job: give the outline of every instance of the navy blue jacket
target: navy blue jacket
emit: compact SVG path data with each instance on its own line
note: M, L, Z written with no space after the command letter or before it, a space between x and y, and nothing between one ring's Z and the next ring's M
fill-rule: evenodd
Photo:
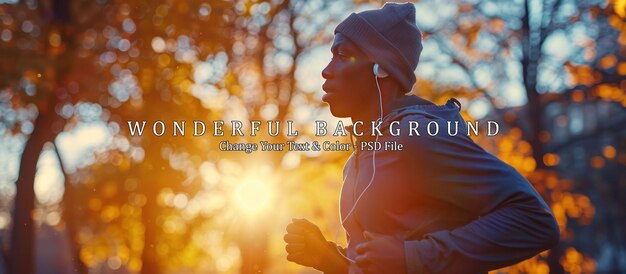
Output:
M404 240L407 273L482 273L522 261L554 246L559 240L559 228L548 206L528 181L513 168L477 145L467 134L466 123L460 115L460 104L453 98L444 105L435 105L419 97L409 96L399 102L392 112L386 115L380 128L383 135L379 137L378 142L395 141L403 145L402 151L379 150L375 153L376 173L372 184L360 200L354 211L344 223L349 241L346 254L353 260L356 256L355 246L365 241L363 234L365 230L377 233L395 236ZM342 220L348 214L357 198L370 181L372 174L372 152L356 149L344 167L344 182L341 192L340 209ZM432 137L425 131L430 120L439 123L439 134ZM417 121L419 136L409 136L410 121ZM401 130L400 136L391 136L388 129L392 121L400 121L393 127ZM453 134L455 121L459 122L457 135L449 136L447 121L451 121ZM364 136L357 138L357 147L361 142L374 140L366 129ZM355 264L351 264L349 273L362 273ZM487 126L484 122L478 126Z

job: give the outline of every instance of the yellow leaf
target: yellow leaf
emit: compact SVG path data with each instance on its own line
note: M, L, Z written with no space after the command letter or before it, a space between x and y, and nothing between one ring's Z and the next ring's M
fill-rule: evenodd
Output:
M614 10L616 14L623 18L626 18L626 0L616 0L616 1L614 4Z

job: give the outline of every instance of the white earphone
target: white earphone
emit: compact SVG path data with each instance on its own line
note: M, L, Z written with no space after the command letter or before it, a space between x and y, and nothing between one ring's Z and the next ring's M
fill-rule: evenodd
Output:
M337 242L338 235L340 227L343 227L344 223L348 219L355 209L358 203L362 197L367 191L372 184L374 180L376 172L376 161L375 163L376 155L376 150L372 150L372 164L373 172L370 180L367 186L363 190L357 198L346 216L341 220L341 226L337 228L334 241ZM373 72L375 76L375 80L378 92L379 98L379 104L380 108L379 117L377 120L378 123L382 123L383 115L382 97L382 93L379 85L378 78L386 78L389 74L381 68L379 66L376 62L373 66ZM355 264L355 261L342 254L337 244L335 246L340 255L349 261ZM378 134L376 134L375 143L378 143Z
M375 63L373 66L373 71L374 75L378 77L379 78L384 78L388 76L389 75L384 69L380 68L379 64Z

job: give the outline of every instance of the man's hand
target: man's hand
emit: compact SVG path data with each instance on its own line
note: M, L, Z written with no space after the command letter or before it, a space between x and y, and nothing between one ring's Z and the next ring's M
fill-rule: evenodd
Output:
M356 246L357 256L355 260L357 265L366 273L396 273L401 274L406 273L404 242L396 237L372 233L365 230L364 235L367 241Z
M347 260L343 259L332 243L327 242L319 228L316 225L305 219L293 219L291 223L287 227L287 234L285 234L284 239L287 244L285 248L288 254L287 260L304 266L308 266L326 272L343 272L343 268L347 274Z

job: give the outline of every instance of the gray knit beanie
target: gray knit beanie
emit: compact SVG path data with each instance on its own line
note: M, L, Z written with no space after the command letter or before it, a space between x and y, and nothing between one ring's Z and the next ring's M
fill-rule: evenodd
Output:
M411 3L386 3L382 8L358 13L353 13L338 25L334 32L339 32L346 36L360 48L394 78L399 82L406 93L410 91L416 80L414 72L417 66L422 48L422 35L415 22L415 6Z

